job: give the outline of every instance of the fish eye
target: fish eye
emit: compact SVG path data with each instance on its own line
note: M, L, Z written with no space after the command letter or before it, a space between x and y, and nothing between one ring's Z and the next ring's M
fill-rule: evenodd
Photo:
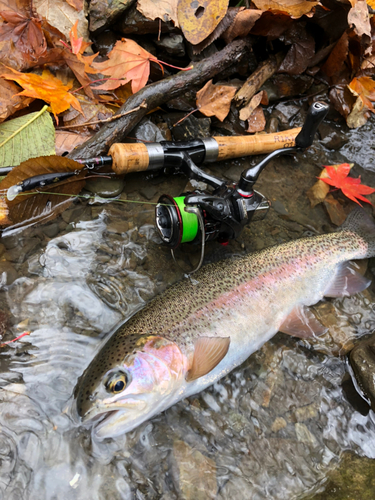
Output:
M128 378L126 374L127 373L120 372L122 373L116 373L112 374L107 381L105 385L106 389L111 392L115 394L116 394L123 391L126 387L128 382Z

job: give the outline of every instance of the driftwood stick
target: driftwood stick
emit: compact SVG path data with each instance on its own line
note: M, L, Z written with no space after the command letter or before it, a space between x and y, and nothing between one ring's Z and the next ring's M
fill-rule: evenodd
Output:
M145 101L148 108L141 107L138 111L122 117L115 121L105 124L94 136L71 152L68 157L74 159L86 159L107 153L112 144L123 140L148 111L154 109L168 101L177 97L193 87L200 86L233 64L233 72L236 68L236 63L248 52L248 42L244 40L236 40L229 44L221 51L208 58L196 63L190 71L182 71L172 76L149 85L145 87L129 98L122 107L118 110L117 114L123 114L139 106Z
M262 62L254 72L250 76L236 94L233 100L237 107L244 106L248 104L252 98L258 91L265 81L273 75L279 67L284 57L285 56L280 53L275 56L271 56L267 61Z

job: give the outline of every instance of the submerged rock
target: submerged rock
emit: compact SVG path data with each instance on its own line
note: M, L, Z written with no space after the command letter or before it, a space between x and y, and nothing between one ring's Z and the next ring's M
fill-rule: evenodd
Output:
M352 350L350 354L350 362L357 380L361 388L370 400L372 409L375 412L375 337L373 334L370 339L363 341Z

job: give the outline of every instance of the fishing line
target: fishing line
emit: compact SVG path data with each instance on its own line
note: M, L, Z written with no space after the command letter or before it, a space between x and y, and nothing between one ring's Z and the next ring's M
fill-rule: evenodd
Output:
M112 198L106 198L98 196L74 195L70 194L53 192L39 191L31 192L20 193L16 196L29 196L33 195L42 194L62 196L74 198L81 198L87 200L91 199L98 201L98 199L107 201L111 202L128 203L139 204L154 205L152 206L160 205L169 207L173 207L175 205L169 204L145 201L133 200L128 200ZM1 190L5 192L7 190Z

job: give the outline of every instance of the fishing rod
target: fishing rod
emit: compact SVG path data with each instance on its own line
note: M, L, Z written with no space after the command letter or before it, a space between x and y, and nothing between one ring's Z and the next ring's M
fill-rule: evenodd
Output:
M228 136L199 139L183 142L138 143L134 144L116 143L111 146L108 155L79 161L86 169L90 170L107 165L118 175L123 175L131 172L152 171L170 167L192 179L206 183L212 190L195 190L174 198L166 193L159 198L155 211L156 227L163 242L170 247L172 252L183 243L201 243L201 258L196 271L203 261L205 242L215 239L223 245L240 234L244 226L254 219L255 214L265 217L270 205L263 195L254 190L254 185L262 171L271 160L279 156L303 151L312 144L316 131L328 112L329 107L326 103L317 101L310 106L303 127L272 134L264 134L253 136ZM262 161L255 166L243 171L237 183L230 183L201 169L200 164L252 155L269 153ZM10 187L7 193L8 200L12 200L20 193L62 181L82 172L82 168L75 171L44 174L32 177Z

